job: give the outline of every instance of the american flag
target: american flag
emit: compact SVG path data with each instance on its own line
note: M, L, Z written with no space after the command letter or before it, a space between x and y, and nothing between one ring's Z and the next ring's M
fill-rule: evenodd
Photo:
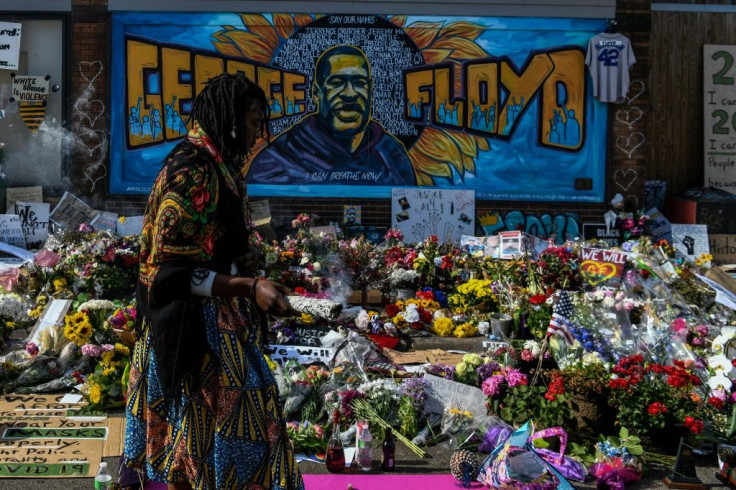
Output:
M568 344L572 345L574 342L574 338L570 330L570 326L572 325L570 318L574 311L573 305L569 296L565 290L561 290L558 301L555 306L554 311L549 324L547 332L547 336L558 334L564 336L564 337Z

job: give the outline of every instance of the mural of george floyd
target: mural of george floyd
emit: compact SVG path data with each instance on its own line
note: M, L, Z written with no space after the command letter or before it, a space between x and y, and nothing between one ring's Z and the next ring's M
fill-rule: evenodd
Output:
M260 141L243 170L252 196L285 196L389 198L393 187L425 187L474 191L477 199L601 203L605 198L607 106L593 99L592 83L584 62L587 41L606 27L603 19L396 16L380 15L163 13L112 13L111 101L110 193L147 195L165 155L186 133L191 102L209 77L222 72L241 72L258 83L271 103L270 145Z

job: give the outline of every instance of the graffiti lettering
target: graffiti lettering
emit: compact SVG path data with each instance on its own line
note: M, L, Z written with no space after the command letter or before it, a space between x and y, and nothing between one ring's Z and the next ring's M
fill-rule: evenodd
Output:
M237 59L210 54L197 54L186 48L164 47L157 43L130 38L126 42L127 80L127 126L128 130L127 141L130 148L177 139L186 134L185 116L189 114L193 100L210 77L223 72L234 73L241 72L261 87L271 103L271 114L274 119L304 113L306 106L305 75L286 71Z
M405 113L408 120L424 123L428 120L436 125L457 129L464 128L486 136L509 137L529 104L536 98L540 99L539 124L544 129L539 139L543 145L576 150L581 149L584 139L582 130L585 126L585 84L584 57L582 51L576 48L533 54L521 70L517 70L511 60L505 57L474 60L464 64L464 81L457 96L453 66L447 64L424 66L405 70L404 77L407 94ZM508 93L502 101L502 92Z
M525 215L520 211L509 211L503 218L499 212L492 212L478 217L478 221L488 236L501 231L511 231L520 230L532 235L543 238L554 238L556 244L561 244L568 240L581 236L579 221L576 213L562 213L551 215L546 213L540 216L531 213Z

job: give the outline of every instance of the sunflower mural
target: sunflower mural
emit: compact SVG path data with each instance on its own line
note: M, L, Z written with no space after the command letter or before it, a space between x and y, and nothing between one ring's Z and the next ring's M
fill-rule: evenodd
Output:
M478 199L573 201L602 202L604 189L606 108L592 98L584 65L584 46L601 27L596 20L537 19L269 13L265 14L179 14L174 16L117 14L113 15L113 65L126 73L124 77L113 77L113 93L126 113L112 121L122 131L111 148L112 192L146 193L160 161L173 144L187 132L186 116L196 93L209 77L224 71L243 73L261 86L269 99L271 114L271 142L259 141L243 171L252 195L389 197L392 187L425 187L474 190Z

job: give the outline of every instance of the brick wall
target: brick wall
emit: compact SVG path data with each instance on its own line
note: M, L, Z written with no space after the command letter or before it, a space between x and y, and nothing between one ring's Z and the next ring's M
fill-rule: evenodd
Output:
M78 98L92 88L94 98L108 102L107 94L108 30L109 17L106 8L107 0L73 0L72 28L73 94ZM633 147L637 142L632 132L646 133L646 116L631 125L616 120L617 106L610 106L608 175L607 201L617 192L634 196L641 201L646 173L645 146L636 149L628 155L615 145L626 143L622 138L629 138L628 144ZM391 208L389 199L320 198L314 199L269 198L272 215L277 222L290 222L300 211L316 214L325 222L342 220L343 204L362 205L362 221L364 225L391 226ZM97 204L103 209L126 215L141 214L147 197L141 196L107 195L108 177L98 180L93 189L92 181L109 168L97 168L90 178L84 154L72 155L71 172L77 194ZM618 2L617 15L621 22L621 31L632 39L638 61L631 80L644 79L646 88L648 84L649 1L631 0ZM602 215L608 208L608 204L538 203L492 201L477 201L477 212L519 210L540 215L544 213L577 212L581 221L602 221ZM645 92L635 100L638 108L644 112L648 111L648 99ZM616 178L624 185L629 184L624 178L633 175L628 169L635 171L638 178L625 189L616 183ZM89 119L77 116L76 124L89 125ZM99 62L103 67L98 77L91 81Z

